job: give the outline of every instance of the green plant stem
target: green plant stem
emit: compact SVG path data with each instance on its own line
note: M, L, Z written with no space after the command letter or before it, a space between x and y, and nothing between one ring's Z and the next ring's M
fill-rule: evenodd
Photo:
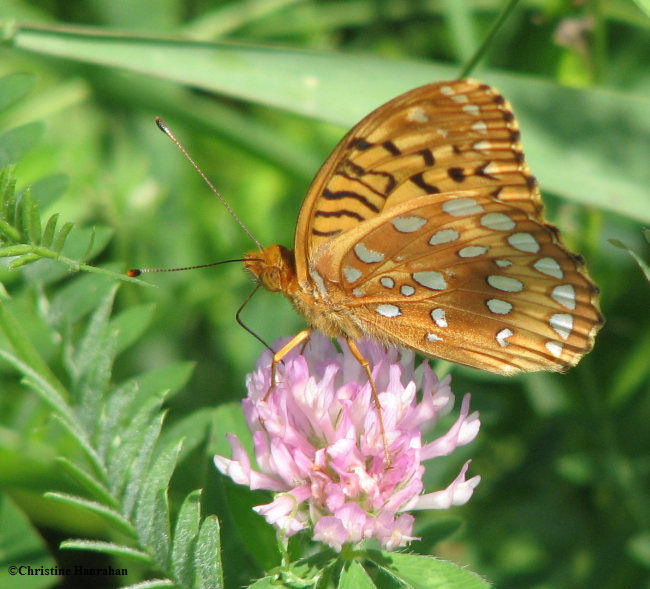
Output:
M0 249L0 257L35 255L41 258L45 258L60 262L68 266L73 271L86 271L92 273L108 276L121 281L136 283L141 285L152 286L152 285L140 279L130 277L126 275L102 268L82 263L46 247L27 244L18 244L9 246Z
M501 26L510 13L515 7L519 0L510 0L494 22L491 27L482 43L467 64L463 68L458 77L460 79L467 77L471 72L483 56L492 40L495 36Z
M605 72L607 59L607 36L603 6L601 0L595 0L591 6L591 13L593 17L594 26L593 33L593 56L592 60L593 74L593 82L596 84L602 83Z

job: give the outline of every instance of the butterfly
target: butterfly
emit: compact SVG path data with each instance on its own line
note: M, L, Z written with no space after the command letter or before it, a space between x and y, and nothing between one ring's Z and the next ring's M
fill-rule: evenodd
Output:
M596 333L604 321L598 307L598 293L581 256L571 253L563 244L558 230L544 220L540 190L524 159L518 124L509 103L491 86L469 79L428 84L396 97L369 114L348 132L319 170L308 191L298 217L293 251L277 244L245 255L244 265L264 288L284 294L310 325L274 355L274 367L291 348L307 340L312 328L331 336L346 338L359 361L365 361L353 342L369 337L391 346L411 348L425 355L505 375L538 370L562 371L574 365L593 347Z

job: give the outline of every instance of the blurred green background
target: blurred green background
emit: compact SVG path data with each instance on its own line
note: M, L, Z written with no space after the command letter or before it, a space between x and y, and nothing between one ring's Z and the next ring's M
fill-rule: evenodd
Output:
M22 71L37 76L30 94L0 114L0 132L39 121L43 137L22 159L15 171L21 187L31 184L43 210L84 227L99 227L105 242L94 264L122 271L134 266L186 266L239 257L254 246L171 143L155 127L154 116L162 116L262 244L292 245L295 220L310 179L349 125L383 101L419 83L456 76L480 44L505 3L496 0L258 1L121 0L35 1L5 0L0 7L6 42L0 46L0 77ZM462 563L505 588L650 587L650 395L650 290L633 257L607 240L617 239L648 260L642 226L649 223L650 21L645 0L522 0L501 28L473 76L498 85L521 117L522 139L545 196L548 219L560 228L570 249L583 254L602 293L602 309L607 321L591 354L566 375L534 374L508 380L440 363L440 371L452 371L455 393L471 392L484 426L475 443L428 474L431 489L445 485L466 456L474 458L469 472L484 477L470 503L449 513L418 514L420 541L412 549ZM244 375L252 369L262 346L235 323L235 312L253 286L238 263L205 270L147 277L156 289L123 283L115 305L118 312L140 305L137 320L151 324L114 365L114 381L185 361L195 363L192 376L169 403L171 426L198 409L238 401L245 394ZM63 484L51 458L66 451L41 434L48 414L7 365L0 363L0 484L55 551L57 541L70 535L103 535L101 525L72 513L53 511L40 494ZM204 511L222 516L227 586L240 586L269 564L245 537L231 511L264 501L218 479L208 460L212 451L226 452L222 422L211 429L211 441L184 458L177 494L205 486ZM64 353L38 317L54 305L74 320L82 320L93 306L66 299L66 277L50 284L34 279L39 270L9 271L3 261L0 278L35 345L56 372ZM281 295L258 293L243 313L246 323L267 341L297 332L304 324ZM64 24L90 26L127 35L101 40L92 33L65 47L66 36L49 36L47 27ZM204 59L193 45L158 44L159 37L238 43L217 46ZM458 527L456 533L436 543L441 529Z

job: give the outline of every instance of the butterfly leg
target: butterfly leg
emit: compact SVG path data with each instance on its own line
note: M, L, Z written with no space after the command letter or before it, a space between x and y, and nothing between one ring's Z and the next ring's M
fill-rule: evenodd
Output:
M304 342L305 346L311 334L311 329L305 329L298 333L278 351L274 353L271 368L271 383L267 392L264 397L265 402L276 384L276 378L277 366L290 351Z
M375 383L371 372L369 363L360 351L353 340L348 338L347 343L350 350L353 355L366 372L371 387L372 393L378 416L379 425L383 443L386 463L388 468L391 463L382 415L381 405Z

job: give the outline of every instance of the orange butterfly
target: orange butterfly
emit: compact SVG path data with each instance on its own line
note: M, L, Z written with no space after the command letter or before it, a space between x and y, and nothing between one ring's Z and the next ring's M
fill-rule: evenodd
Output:
M311 325L275 354L273 369L286 352L307 339L312 328L346 340L370 376L369 368L353 342L367 336L389 345L411 348L423 354L502 374L539 370L562 371L574 365L591 349L603 319L598 307L598 290L590 278L582 258L564 248L557 229L544 221L539 188L524 159L517 122L509 104L496 89L471 79L429 84L408 92L379 107L350 130L323 165L309 188L297 221L294 251L278 245L246 254L244 264L267 290L282 292Z

